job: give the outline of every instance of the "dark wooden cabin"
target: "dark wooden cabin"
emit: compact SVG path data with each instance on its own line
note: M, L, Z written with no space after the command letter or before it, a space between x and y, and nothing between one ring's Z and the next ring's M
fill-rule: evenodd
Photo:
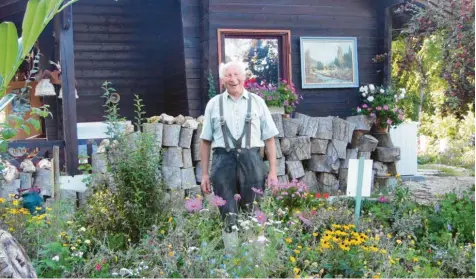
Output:
M144 100L147 116L158 115L164 112L171 115L183 114L196 117L202 114L208 100L208 70L212 71L218 86L218 29L258 29L290 31L290 50L292 79L298 92L305 98L296 111L313 116L349 116L358 103L358 88L301 89L300 36L357 37L358 50L359 84L384 82L389 72L387 64L371 62L373 56L389 51L389 36L392 22L389 7L397 5L404 0L180 0L81 0L72 6L72 23L75 77L79 97L76 101L76 122L103 121L103 103L101 86L104 81L110 81L121 96L121 113L129 119L133 119L133 99L135 93ZM55 118L46 121L46 139L63 139L65 125L72 130L71 123L63 123L62 99L45 97L44 102L50 105ZM40 38L40 48L44 56L42 63L46 68L49 60L59 61L58 20L54 23L50 24ZM0 20L10 20L20 26L27 0L1 0L0 5Z

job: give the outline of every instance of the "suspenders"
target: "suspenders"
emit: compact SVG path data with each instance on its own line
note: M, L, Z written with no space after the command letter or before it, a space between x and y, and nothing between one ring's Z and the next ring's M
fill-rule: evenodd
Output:
M229 129L224 116L224 110L223 99L226 97L223 93L219 98L220 120L221 129L224 138L225 146L225 150L230 151L231 149L228 141L228 137L231 140L238 152L241 152L242 140L246 133L246 148L250 150L251 132L251 118L252 98L252 94L248 92L247 112L245 120L245 126L241 135L238 139L235 139Z

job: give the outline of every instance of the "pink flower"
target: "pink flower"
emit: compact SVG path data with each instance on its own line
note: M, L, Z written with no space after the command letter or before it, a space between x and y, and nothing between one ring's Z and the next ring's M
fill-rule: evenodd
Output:
M388 198L387 198L384 196L379 196L378 201L381 203L388 203L389 202Z
M392 120L390 119L389 118L386 122L388 123L386 124L390 124L388 125L392 124Z
M310 226L312 225L311 221L302 216L302 214L299 214L298 218L299 216L299 218L305 225Z
M363 108L368 108L368 105L367 104L363 104L362 107Z
M383 108L381 106L377 106L376 109L377 110L379 111Z
M226 203L226 201L222 198L218 196L214 195L211 201L211 204L216 207L220 207L225 205Z
M370 107L366 109L369 111L372 111L373 108Z
M250 188L253 189L251 190L257 194L262 195L264 194L263 190L255 188L255 187Z
M272 96L268 96L267 99L269 101L270 101L274 98Z
M266 217L265 213L259 210L255 211L255 217L257 218L258 222L258 223L263 224L267 221L267 217Z
M389 109L388 105L384 105L383 108L383 109L387 111Z
M396 112L398 111L398 108L396 107L391 111Z
M376 117L376 114L375 113L371 113L370 116L372 117Z
M287 80L283 79L282 82L284 84L288 83L287 82Z
M289 103L288 100L285 100L283 103L284 106L288 106Z
M241 195L239 194L235 194L234 196L234 200L237 201L241 200Z
M193 198L186 200L185 204L185 208L186 208L188 212L196 212L200 211L203 207L202 202L202 200L198 198Z
M97 265L95 267L96 271L100 271L102 268L103 267L99 264L95 264Z
M403 120L404 118L403 114L399 114L398 117L399 120Z

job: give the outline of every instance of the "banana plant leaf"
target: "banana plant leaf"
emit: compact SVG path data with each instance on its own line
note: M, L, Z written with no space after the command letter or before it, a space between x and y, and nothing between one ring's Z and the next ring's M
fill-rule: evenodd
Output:
M10 93L0 99L0 112L2 111L12 102L16 95Z

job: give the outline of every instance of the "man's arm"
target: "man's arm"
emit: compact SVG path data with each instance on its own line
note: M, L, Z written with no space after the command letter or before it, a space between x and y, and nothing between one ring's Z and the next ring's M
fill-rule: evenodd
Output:
M266 155L269 162L269 164L268 185L272 184L273 183L277 183L277 179L276 160L276 152L275 141L274 137L272 137L266 140L265 141Z
M209 169L209 161L211 145L211 141L206 140L202 139L200 147L200 154L202 171L201 178L201 187L202 191L206 194L210 194L211 192L211 187L208 167Z

